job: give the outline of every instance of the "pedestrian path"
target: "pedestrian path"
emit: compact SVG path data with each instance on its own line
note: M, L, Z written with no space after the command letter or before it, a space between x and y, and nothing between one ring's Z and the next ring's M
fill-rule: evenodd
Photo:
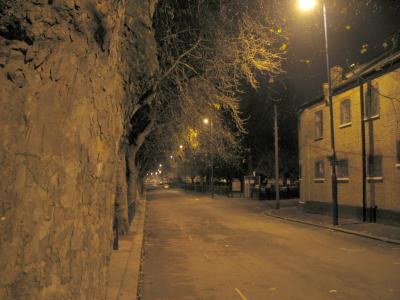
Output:
M108 275L107 294L107 300L129 300L136 299L140 272L141 252L143 241L143 235L146 206L146 201L142 201L138 203L135 217L128 234L120 237L118 250L113 250L111 257Z
M298 222L315 226L327 228L347 233L392 243L396 244L400 244L400 227L376 223L362 222L361 220L345 218L340 218L338 226L332 226L332 221L331 217L332 216L305 212L302 207L296 204L287 207L283 207L278 210L274 209L275 205L275 201L268 201L266 214L270 216L276 217L290 221ZM286 202L284 200L280 202Z

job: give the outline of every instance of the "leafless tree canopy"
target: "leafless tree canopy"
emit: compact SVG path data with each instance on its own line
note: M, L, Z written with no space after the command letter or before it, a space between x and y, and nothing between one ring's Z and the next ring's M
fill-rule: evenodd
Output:
M167 148L176 149L178 145L184 143L190 146L193 131L204 132L203 118L207 117L212 120L214 133L212 141L199 134L199 147L213 145L213 151L222 158L228 160L238 155L240 133L244 132L243 121L240 114L237 96L240 91L241 84L246 81L254 88L258 88L257 73L263 76L274 77L282 71L281 64L287 47L285 34L272 13L276 1L256 0L235 0L231 1L213 0L194 0L190 1L162 0L158 4L153 24L157 39L160 70L152 110L158 111L155 116L157 120L154 130L161 131L165 134L154 134L152 139L147 143L165 143L155 137L168 137Z

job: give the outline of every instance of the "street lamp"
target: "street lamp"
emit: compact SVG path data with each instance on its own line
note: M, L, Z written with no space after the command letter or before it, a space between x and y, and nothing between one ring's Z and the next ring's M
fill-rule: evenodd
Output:
M317 3L316 4L316 0L299 0L299 6L301 10L307 11L311 10L315 7Z
M182 157L183 171L184 175L183 173L184 179L184 189L186 192L186 173L185 158L185 153L183 151L184 146L181 143L179 146L180 151L181 149L182 151ZM172 156L171 157L172 159Z
M328 86L328 95L330 118L331 149L332 153L331 159L332 175L332 221L333 225L338 225L338 216L337 181L336 168L337 160L335 144L334 131L334 122L332 96L332 83L330 71L328 39L327 23L326 6L325 0L323 0L322 4L324 27L325 50ZM310 10L316 6L316 0L299 0L299 5L302 10Z
M210 154L211 172L211 176L210 180L211 180L210 184L211 188L211 198L214 198L214 185L213 180L214 174L213 157L213 149L211 149ZM213 135L212 127L212 123L211 119L205 118L203 119L203 123L207 125L209 124L210 126L210 140L212 143L212 133Z

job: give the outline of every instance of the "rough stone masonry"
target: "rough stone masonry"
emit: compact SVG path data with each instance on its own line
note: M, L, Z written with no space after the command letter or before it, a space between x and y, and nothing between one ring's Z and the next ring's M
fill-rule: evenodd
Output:
M127 129L127 113L140 93L140 86L157 70L155 44L151 26L154 0L0 0L0 231L0 299L104 299L108 264L111 252L112 230L118 159L121 141Z

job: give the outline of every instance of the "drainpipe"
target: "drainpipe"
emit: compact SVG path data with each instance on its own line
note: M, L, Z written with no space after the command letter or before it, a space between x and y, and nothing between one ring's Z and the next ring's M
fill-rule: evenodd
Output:
M362 202L363 218L363 222L366 222L367 205L366 192L366 176L367 178L366 169L366 153L365 132L365 123L364 119L365 117L364 96L364 87L362 82L360 85L360 98L361 120L361 136L362 158Z

